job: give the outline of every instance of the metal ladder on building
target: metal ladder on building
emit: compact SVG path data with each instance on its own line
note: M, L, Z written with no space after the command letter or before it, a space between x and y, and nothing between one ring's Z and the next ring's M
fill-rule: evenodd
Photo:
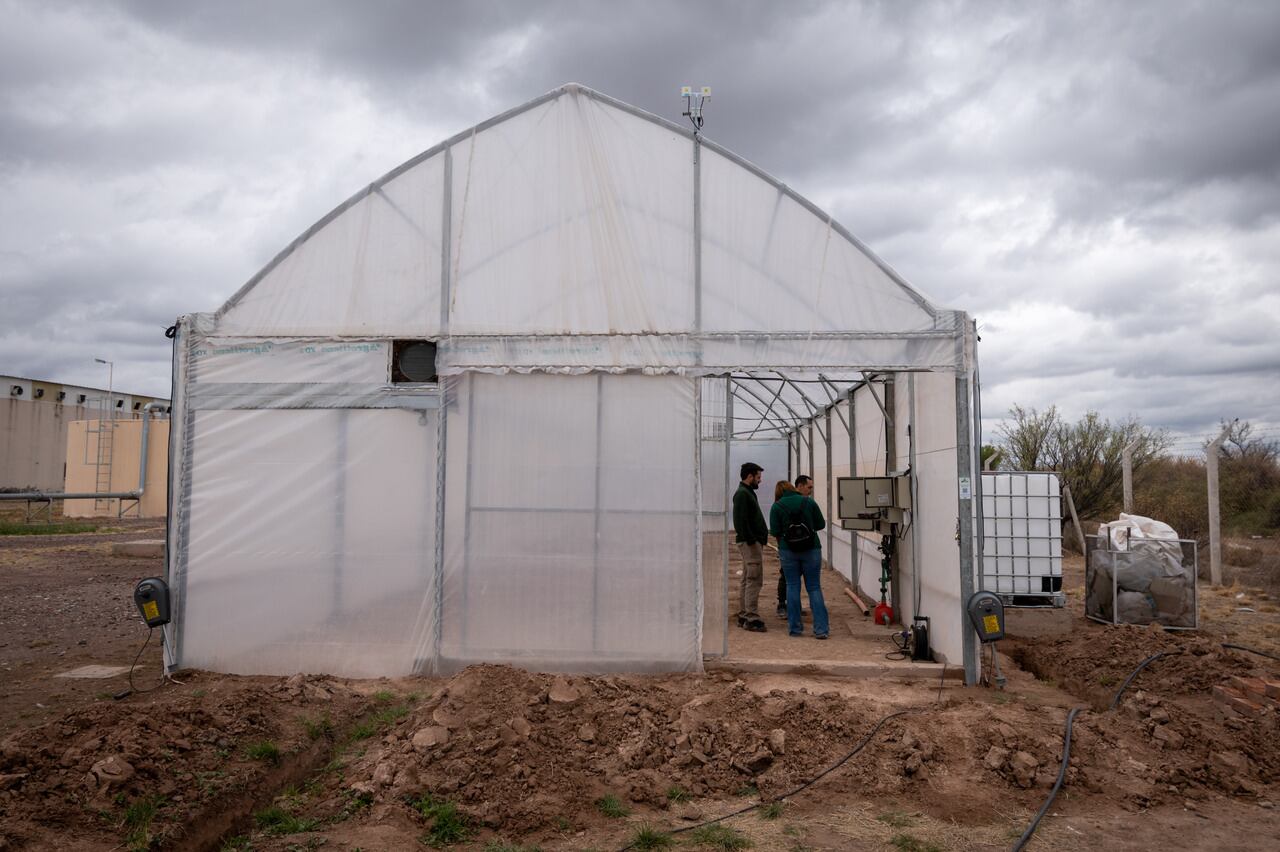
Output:
M97 435L95 459L95 493L107 493L111 491L111 478L114 443L114 412L109 409L110 401L108 399L105 406L100 403L98 415L94 428L86 430L86 434L93 433ZM111 498L96 498L94 504L95 514L109 511L112 502Z

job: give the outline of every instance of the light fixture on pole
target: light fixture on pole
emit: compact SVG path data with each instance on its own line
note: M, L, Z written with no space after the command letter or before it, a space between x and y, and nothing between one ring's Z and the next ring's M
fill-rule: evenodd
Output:
M113 361L98 358L94 358L95 362L108 365L109 371L107 405L110 410L111 422L115 420L115 407L113 403Z

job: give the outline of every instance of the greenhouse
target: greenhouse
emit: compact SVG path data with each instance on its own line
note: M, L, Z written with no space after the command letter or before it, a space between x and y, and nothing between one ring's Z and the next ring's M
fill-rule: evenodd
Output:
M976 678L977 658L961 607L974 584L976 365L974 325L965 313L935 306L817 207L752 164L689 130L578 85L567 85L472 128L412 159L363 189L301 235L214 313L182 316L175 332L167 573L175 612L165 634L166 666L248 674L328 673L355 677L447 673L476 662L508 663L548 672L691 672L728 651L729 496L738 483L734 459L755 440L787 441L788 474L811 473L828 523L823 556L852 586L874 595L880 571L879 534L841 530L833 503L837 477L910 470L914 492L909 524L900 537L891 595L899 619L929 615L936 656Z

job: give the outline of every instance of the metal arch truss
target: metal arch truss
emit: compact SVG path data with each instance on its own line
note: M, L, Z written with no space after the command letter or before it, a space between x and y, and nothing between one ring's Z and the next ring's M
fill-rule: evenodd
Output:
M835 379L823 373L816 373L814 378L798 378L777 370L762 371L764 374L743 370L728 374L730 393L758 416L754 425L744 431L731 430L736 440L749 440L763 433L773 438L794 433L808 447L808 437L804 428L812 424L825 443L830 443L832 429L827 423L826 412L834 412L845 432L849 432L852 426L838 406L851 391L873 381L865 372L855 381ZM816 398L812 391L814 386L822 390L822 397ZM791 399L785 394L789 389L792 394Z

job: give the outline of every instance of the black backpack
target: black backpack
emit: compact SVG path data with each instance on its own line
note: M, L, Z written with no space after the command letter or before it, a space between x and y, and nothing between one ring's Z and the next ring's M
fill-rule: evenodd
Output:
M813 546L814 532L806 521L802 505L800 509L787 512L787 521L783 531L783 540L787 543L790 550L797 552L810 550Z

